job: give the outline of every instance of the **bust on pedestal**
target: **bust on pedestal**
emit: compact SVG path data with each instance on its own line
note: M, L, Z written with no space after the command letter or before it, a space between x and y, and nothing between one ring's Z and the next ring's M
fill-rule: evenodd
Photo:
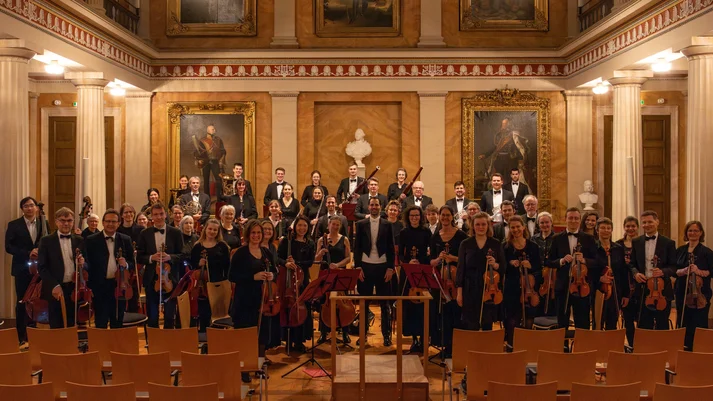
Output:
M592 206L597 203L598 199L598 195L592 192L594 188L591 180L584 180L584 192L579 195L579 200L584 206L583 210L588 211L594 210L596 209Z
M358 168L358 176L365 177L365 166L362 162L362 160L371 154L372 150L371 146L365 139L365 132L359 128L355 132L355 141L349 142L346 147L346 154L354 159Z

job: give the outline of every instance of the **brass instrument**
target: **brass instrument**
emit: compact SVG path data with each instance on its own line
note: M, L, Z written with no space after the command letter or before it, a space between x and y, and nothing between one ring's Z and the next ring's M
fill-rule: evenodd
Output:
M218 174L222 181L223 195L227 197L235 195L236 194L235 183L236 179L232 176L224 173Z
M190 200L187 204L182 198L178 198L180 199L178 204L183 211L185 216L193 216L202 214L202 208L200 203L194 200ZM200 221L194 218L194 231L199 234L201 230Z

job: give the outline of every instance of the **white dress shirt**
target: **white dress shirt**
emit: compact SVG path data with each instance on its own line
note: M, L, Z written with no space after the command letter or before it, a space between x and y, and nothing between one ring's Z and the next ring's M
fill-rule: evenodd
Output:
M378 255L377 242L379 230L380 222L380 217L372 218L374 217L369 216L370 227L371 237L371 248L368 254L365 252L362 257L362 261L366 263L373 264L381 264L387 262L386 254L380 256Z
M349 187L348 191L350 194L354 192L358 184L358 178L354 177L356 178L349 178Z
M511 183L513 195L516 197L517 197L517 194L519 186L519 182L513 182Z
M154 235L156 250L158 253L161 249L162 244L165 244L166 240L166 231L165 231L167 228L164 224L164 226L160 228L159 227L155 227L153 228L160 229L164 229L164 231L163 235L160 231L155 231Z
M277 186L277 191L278 199L281 196L284 185L284 181L280 182L277 182L276 180Z
M68 283L72 281L75 273L75 267L74 254L72 249L72 245L71 238L61 238L61 235L59 239L62 255L64 266L64 273L62 283ZM58 232L58 236L62 234Z
M493 221L497 222L501 222L502 220L502 215L500 211L500 206L503 200L503 190L501 189L500 188L500 192L496 194L494 189L493 192L493 206L492 210L493 216Z
M114 278L117 270L117 266L116 255L115 251L116 233L110 236L103 232L102 232L107 246L108 252L107 272L106 277L108 279ZM112 239L110 241L107 237Z
M461 199L456 198L456 208L457 208L456 212L459 214L463 212L464 204L464 198L459 198Z
M659 235L657 231L656 233L651 236L645 234L645 238L650 237L655 237L655 240L645 240L645 277L649 278L653 277L653 270L654 268L653 259L655 255L656 245Z
M422 198L418 199L420 198L414 196L414 205L420 207L421 207L422 202Z
M570 254L573 255L578 241L578 237L568 235L568 236L568 240L570 249ZM567 231L568 234L571 232L571 233L578 234L578 231L571 231Z
M31 221L27 219L27 218L23 216L26 225L29 232L31 236L32 242L35 243L36 242L37 234L37 219L35 219Z
M536 222L527 220L529 218L536 218L536 214L535 216L527 216L526 214L526 221L527 227L529 231L531 237L534 235L536 227Z
M438 223L431 225L429 222L429 230L430 230L432 234L434 234L438 226Z

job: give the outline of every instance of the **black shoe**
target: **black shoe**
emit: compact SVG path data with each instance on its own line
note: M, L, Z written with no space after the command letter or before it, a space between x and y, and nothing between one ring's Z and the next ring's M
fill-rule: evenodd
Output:
M418 353L419 351L420 346L418 341L414 341L411 346L409 350L409 353Z
M389 333L388 335L384 335L384 346L388 347L392 346L392 343L391 336Z
M305 353L306 351L305 345L301 343L297 343L292 346L292 350L299 353Z
M351 339L349 335L346 331L346 330L342 332L343 336L343 340L342 340L344 344L349 344L351 343Z
M241 372L242 382L245 383L251 383L251 381L250 374L248 373L243 372L242 374Z
M325 343L329 341L326 333L321 333L321 334L317 342L319 344Z

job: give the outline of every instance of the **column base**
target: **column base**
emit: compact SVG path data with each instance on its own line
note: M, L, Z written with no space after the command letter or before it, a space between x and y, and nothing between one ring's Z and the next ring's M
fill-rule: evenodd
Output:
M272 42L270 44L270 48L299 48L299 44L295 36L289 37L281 37L277 36L272 38Z
M443 36L421 36L417 45L417 47L422 48L431 48L446 47L447 45L443 40Z

